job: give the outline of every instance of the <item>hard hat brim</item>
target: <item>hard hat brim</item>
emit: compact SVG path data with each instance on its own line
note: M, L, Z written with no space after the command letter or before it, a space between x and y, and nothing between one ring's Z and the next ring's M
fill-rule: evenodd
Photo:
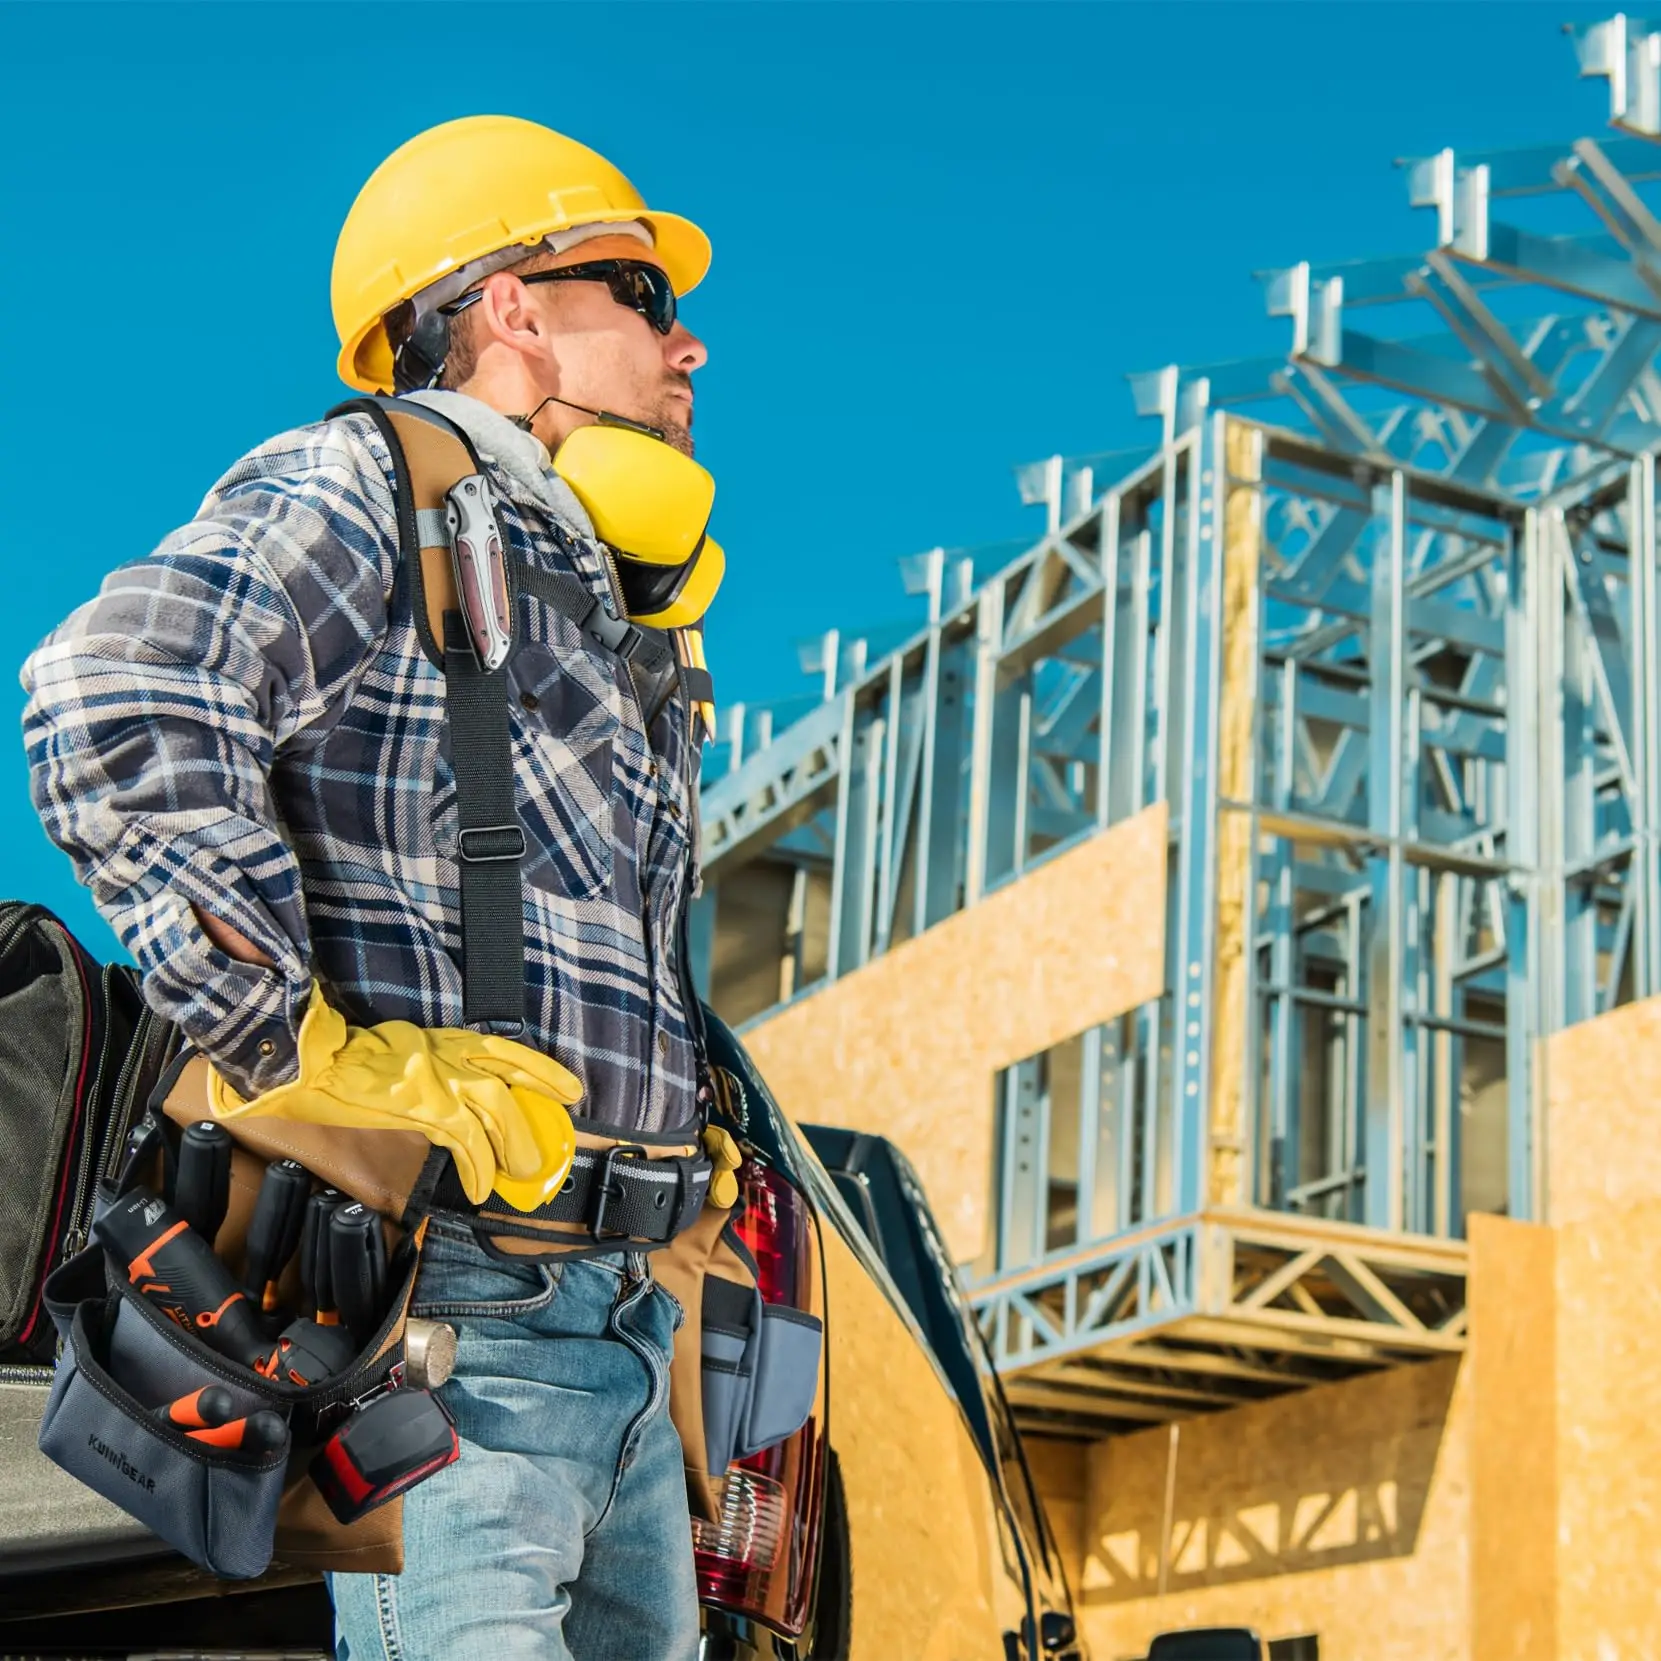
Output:
M598 224L643 222L652 230L655 251L679 297L691 291L706 276L712 256L709 238L697 225L682 216L649 210L619 210L584 214L582 224ZM358 335L343 344L336 364L341 380L360 391L390 393L394 387L392 351L381 319L375 319ZM545 232L560 227L546 226L527 242L527 257Z

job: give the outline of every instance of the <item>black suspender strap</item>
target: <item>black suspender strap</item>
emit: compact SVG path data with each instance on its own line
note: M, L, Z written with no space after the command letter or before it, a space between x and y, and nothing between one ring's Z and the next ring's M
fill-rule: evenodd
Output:
M453 484L484 468L466 432L437 412L403 399L363 397L335 407L328 415L366 414L379 430L393 459L401 561L423 647L444 672L451 764L456 787L458 835L455 853L459 874L465 1021L521 1030L524 1022L524 941L520 866L527 846L516 811L506 667L487 673L480 666L456 600L443 498ZM707 691L708 673L680 665L668 633L628 622L573 573L545 570L510 552L507 557L510 591L539 601L574 625L594 645L623 659L648 727L662 701L658 689L680 685L684 695Z
M509 565L516 591L537 599L577 627L594 644L654 676L668 668L674 657L666 635L655 629L645 629L619 617L575 575L532 566L519 556L510 556Z
M460 887L465 1021L522 1028L524 1015L524 947L520 865L527 845L516 810L505 672L483 672L459 612L445 613L444 667L451 764L456 790L458 831L456 853Z

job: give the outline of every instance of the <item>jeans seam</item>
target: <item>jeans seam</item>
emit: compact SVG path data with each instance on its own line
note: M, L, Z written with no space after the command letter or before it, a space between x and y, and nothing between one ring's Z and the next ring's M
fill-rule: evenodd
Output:
M375 1599L382 1646L386 1661L404 1661L405 1653L398 1625L395 1603L395 1577L377 1573L374 1577Z
M656 1290L654 1281L649 1277L640 1281L632 1295L614 1306L607 1327L639 1358L647 1373L649 1389L646 1403L630 1422L622 1438L609 1492L592 1528L585 1532L585 1539L590 1538L603 1524L610 1511L642 1430L667 1393L667 1357L661 1367L656 1361L650 1344L629 1330L621 1317L638 1306Z

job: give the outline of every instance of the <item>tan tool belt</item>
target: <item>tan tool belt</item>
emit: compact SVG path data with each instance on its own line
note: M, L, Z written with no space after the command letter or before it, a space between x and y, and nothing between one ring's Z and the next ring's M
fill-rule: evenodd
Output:
M578 1155L563 1193L536 1213L514 1212L493 1195L476 1209L463 1196L446 1156L417 1131L365 1130L251 1116L221 1122L234 1141L230 1207L215 1248L230 1261L238 1260L266 1164L280 1159L295 1159L319 1180L380 1213L387 1221L389 1251L431 1216L470 1228L486 1252L548 1262L622 1251L651 1251L658 1280L684 1306L686 1322L674 1345L670 1410L683 1444L691 1504L713 1521L702 1408L701 1321L704 1276L712 1273L754 1292L756 1277L727 1227L734 1213L706 1203L712 1163L695 1141L632 1143L578 1129ZM402 1568L401 1499L393 1501L349 1526L337 1523L308 1477L287 1490L278 1518L276 1555L297 1565L337 1571L396 1573ZM184 1063L161 1105L167 1118L182 1128L212 1115L208 1100L208 1061L198 1054ZM414 1273L403 1289L403 1307L384 1348L401 1353ZM298 1303L298 1266L290 1263L278 1288Z

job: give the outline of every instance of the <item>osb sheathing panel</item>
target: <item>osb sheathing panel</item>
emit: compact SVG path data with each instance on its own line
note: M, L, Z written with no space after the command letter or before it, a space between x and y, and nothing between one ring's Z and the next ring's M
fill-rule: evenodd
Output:
M745 1033L744 1042L784 1108L795 1118L879 1132L898 1141L918 1168L956 1260L971 1261L983 1247L990 1179L995 1072L1159 995L1163 975L1166 853L1166 809L1158 804L1059 856Z
M1207 1193L1212 1206L1245 1203L1245 1055L1250 996L1247 944L1253 908L1251 885L1251 823L1247 813L1223 811L1218 819L1214 884L1217 905L1214 959L1214 1027L1208 1134L1209 1162ZM1259 671L1258 600L1262 506L1260 429L1231 420L1226 428L1227 483L1223 511L1222 691L1217 716L1218 743L1217 786L1223 800L1248 801L1254 793L1256 691Z
M1564 1029L1543 1044L1546 1097L1546 1219L1554 1224L1574 1223L1646 1199L1661 1197L1661 1137L1656 1134L1657 1103L1661 1103L1661 997L1654 997Z
M1619 1661L1661 1655L1661 1199L1652 1198L1557 1230L1557 1647L1561 1661Z
M1022 1613L1019 1573L1007 1561L989 1475L962 1416L927 1357L869 1275L832 1230L825 1230L828 1307L836 1336L828 1348L830 1421L848 1511L852 1584L851 1661L886 1661L900 1656L937 1657L942 1661L1002 1661L1002 1632L1019 1626Z
M1556 1237L1549 1228L1476 1213L1470 1219L1469 1360L1474 1400L1471 1459L1472 1524L1470 1536L1473 1661L1557 1661L1557 1313L1555 1305Z
M1024 1451L1033 1481L1043 1498L1045 1510L1070 1586L1079 1587L1083 1561L1083 1539L1088 1471L1088 1443L1031 1436L1024 1438Z
M1188 1625L1252 1625L1269 1639L1318 1633L1323 1661L1468 1661L1469 1389L1456 1358L1393 1369L1176 1425L1175 1479L1163 1596L1159 1596L1161 1540L1173 1426L1097 1443L1089 1454L1079 1603L1093 1661L1142 1656L1155 1633Z

